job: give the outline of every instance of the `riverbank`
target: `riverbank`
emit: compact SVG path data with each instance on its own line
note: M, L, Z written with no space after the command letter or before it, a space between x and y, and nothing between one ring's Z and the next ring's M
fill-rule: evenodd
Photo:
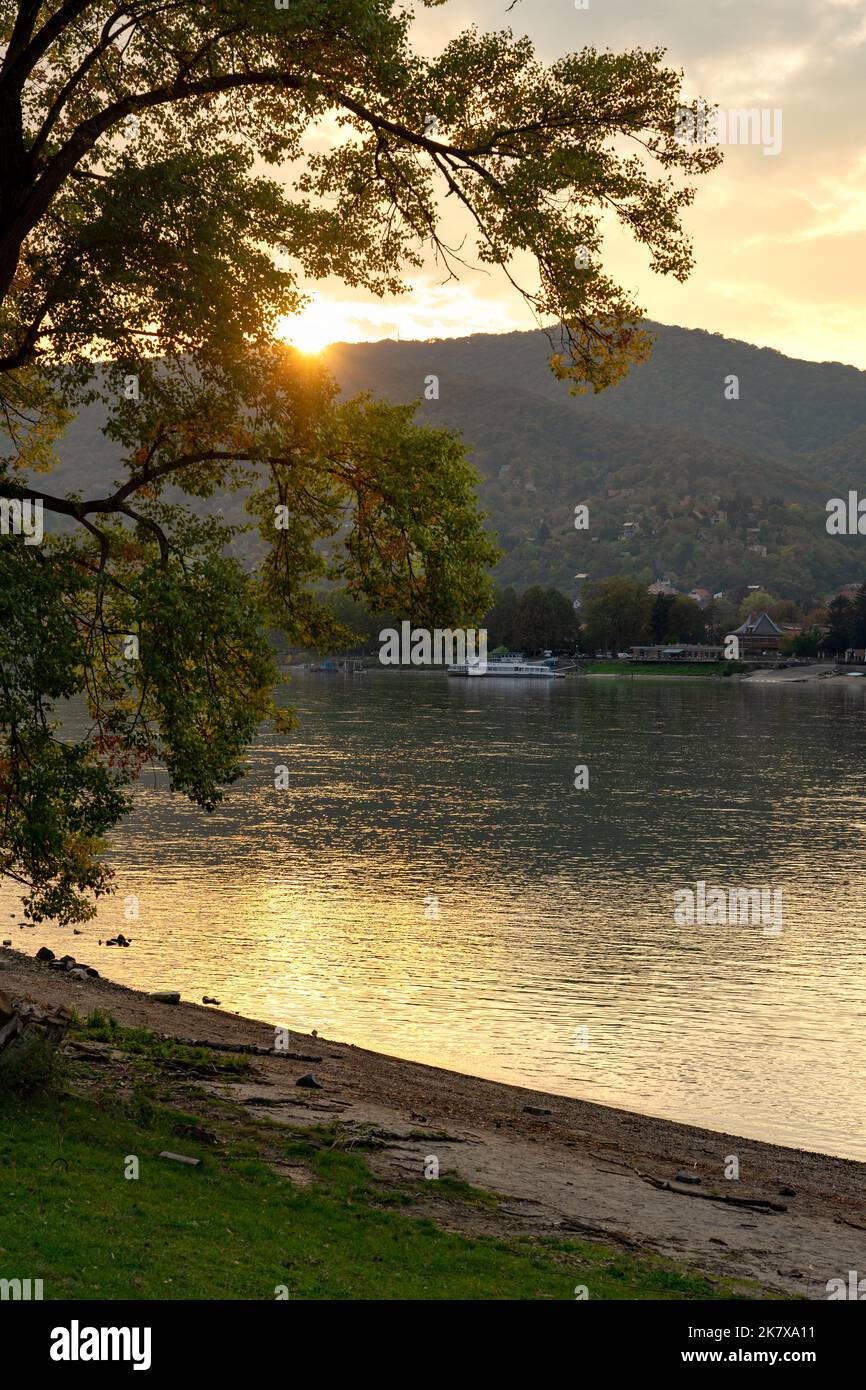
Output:
M189 1003L170 1005L102 979L73 979L8 948L0 953L0 990L46 1004L71 1004L82 1019L96 1011L123 1026L209 1048L212 1056L189 1075L180 1063L182 1103L192 1126L207 1126L214 1106L231 1107L230 1135L256 1123L317 1147L364 1154L377 1190L399 1194L408 1211L463 1239L578 1241L640 1261L655 1275L659 1259L686 1290L666 1296L717 1297L735 1281L750 1281L743 1296L761 1296L761 1289L796 1297L825 1298L827 1281L863 1267L866 1248L866 1164L734 1137L547 1093L492 1082L367 1051L347 1043L291 1032L283 1054L273 1054L274 1029L266 1023ZM130 1057L109 1031L108 1037L69 1043L73 1085L87 1089L86 1078L106 1096L125 1094L130 1085ZM217 1065L234 1048L245 1063L233 1072ZM625 1297L661 1297L631 1269L643 1291ZM710 1282L703 1296L689 1280L698 1275ZM424 1179L432 1158L438 1166L439 1182ZM725 1179L735 1157L740 1178ZM296 1162L317 1183L314 1165ZM297 1085L305 1074L317 1084Z
M598 662L581 670L582 679L634 679L660 681L729 681L754 684L806 684L855 685L866 676L863 670L841 671L832 663L798 666L781 669L766 668L729 670L724 663L706 664L689 663L678 666L655 662L637 663L623 662Z

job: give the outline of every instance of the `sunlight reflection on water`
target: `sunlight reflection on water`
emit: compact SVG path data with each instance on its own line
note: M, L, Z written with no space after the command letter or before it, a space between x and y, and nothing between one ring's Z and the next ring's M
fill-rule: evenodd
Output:
M161 773L149 775L138 794L137 811L114 839L118 894L77 939L54 927L19 932L17 898L6 888L0 905L15 946L69 951L121 982L150 989L177 988L191 1000L215 994L228 1009L426 1062L788 1144L866 1159L861 1099L866 1048L866 973L863 962L864 698L860 690L570 680L546 684L458 682L442 676L381 673L356 678L298 675L284 695L302 714L301 730L284 741L265 731L250 752L248 777L209 818L165 791ZM680 926L673 921L674 891L701 880L722 886L782 888L785 928L778 938L763 937L759 926ZM128 951L96 945L120 928L134 940ZM274 766L285 761L291 770L289 791L274 790ZM141 920L123 921L126 894L140 897ZM576 792L572 776L577 763L589 765L590 787ZM587 1050L574 1046L579 1028L586 1028Z

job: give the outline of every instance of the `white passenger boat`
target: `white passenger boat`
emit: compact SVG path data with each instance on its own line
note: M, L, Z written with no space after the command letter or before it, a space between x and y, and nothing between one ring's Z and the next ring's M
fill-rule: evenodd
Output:
M483 677L533 679L563 679L566 672L555 669L552 661L531 662L520 656L508 656L506 657L492 657L485 663L464 663L448 666L447 670L448 676Z

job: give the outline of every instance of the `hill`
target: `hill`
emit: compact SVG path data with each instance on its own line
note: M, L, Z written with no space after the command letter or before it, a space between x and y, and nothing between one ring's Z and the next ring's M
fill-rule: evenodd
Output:
M505 553L496 575L503 584L551 583L573 593L573 575L627 573L647 582L670 575L680 588L725 589L753 583L805 603L865 574L861 539L828 537L825 526L827 498L866 484L866 374L844 364L803 362L706 332L649 324L655 338L653 358L600 396L572 397L546 366L551 347L544 333L514 333L422 342L340 345L329 352L329 365L347 393L368 389L394 400L423 396L428 377L438 378L438 399L421 401L420 418L461 430L484 481L481 496ZM589 530L574 530L575 507L589 506ZM725 383L732 375L738 379L739 399L725 399Z
M866 578L862 537L828 537L825 526L827 498L866 487L866 373L838 363L809 363L702 331L649 324L656 340L652 359L600 396L574 397L549 372L550 343L542 332L478 335L458 339L337 345L327 353L327 364L347 396L366 390L394 401L420 399L419 419L461 431L481 475L481 500L505 553L495 575L500 584L553 584L574 595L576 574L629 574L647 583L668 576L684 591L697 586L713 591L754 584L807 605L844 583ZM52 486L86 494L102 487L118 473L113 448L99 433L99 414L91 407L74 422L61 444L62 463ZM191 504L199 511L222 505L229 520L245 520L237 498ZM588 506L589 529L575 530L575 506ZM251 560L256 553L255 540L240 540L237 549ZM725 381L735 375L740 398L725 399ZM438 399L425 399L425 388L436 378Z

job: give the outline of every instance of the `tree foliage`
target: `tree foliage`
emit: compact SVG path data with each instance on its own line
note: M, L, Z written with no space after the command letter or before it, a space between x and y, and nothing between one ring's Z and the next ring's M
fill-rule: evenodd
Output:
M486 569L494 559L462 444L448 432L416 426L412 407L386 406L366 396L343 402L323 371L280 345L279 322L304 304L303 284L329 275L379 294L400 291L431 248L448 276L463 258L441 235L441 196L453 198L473 224L478 260L516 274L528 256L538 282L520 289L541 319L555 323L551 367L577 390L602 390L648 350L638 305L602 272L602 217L611 212L646 249L655 270L684 278L692 258L679 218L694 194L689 179L717 163L718 150L683 146L675 137L680 78L653 49L617 55L585 49L544 67L525 38L467 30L431 59L412 51L410 12L388 0L211 0L134 0L113 9L90 0L0 0L0 403L7 439L0 469L0 498L41 504L66 529L26 548L16 536L0 548L7 603L26 609L4 629L0 675L4 833L2 869L28 887L27 911L66 920L86 915L109 884L100 849L143 762L161 757L175 787L208 809L241 772L245 746L268 711L275 674L265 629L277 624L295 641L334 647L345 635L321 593L331 583L368 608L410 613L414 621L471 621L490 604ZM52 492L49 475L69 419L94 401L104 409L114 468L92 497ZM196 519L187 502L239 490L267 551L255 575L225 556L235 528ZM84 694L93 720L90 736L72 746L57 727L56 701Z

